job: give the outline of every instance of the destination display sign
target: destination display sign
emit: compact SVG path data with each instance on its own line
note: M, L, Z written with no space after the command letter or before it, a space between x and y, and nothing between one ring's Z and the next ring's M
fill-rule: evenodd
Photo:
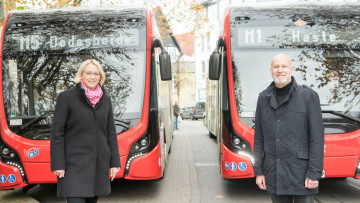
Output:
M357 38L353 38L354 34L340 32L340 30L320 29L306 29L298 27L255 27L241 27L237 28L236 43L237 47L283 47L292 46L301 47L325 45L347 45L360 44L360 41L357 41Z
M21 33L17 34L7 35L7 41L12 42L12 48L19 52L36 51L66 50L70 50L87 49L107 47L125 47L138 46L140 41L139 36L139 29L127 29L118 31L117 31L107 35L106 32L102 33L88 34L81 33L76 34L72 33L71 34L63 33L49 33L45 31L41 33L38 32L34 34Z

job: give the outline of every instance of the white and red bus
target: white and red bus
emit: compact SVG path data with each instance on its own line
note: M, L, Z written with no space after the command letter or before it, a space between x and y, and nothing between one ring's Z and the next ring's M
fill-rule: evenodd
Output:
M360 178L360 79L360 43L359 39L360 27L360 4L338 4L334 5L324 4L268 4L258 4L231 6L227 8L225 14L223 36L219 39L217 47L210 58L209 75L210 80L207 81L207 95L205 123L209 130L211 136L216 136L218 140L220 157L221 175L225 178L245 178L254 177L253 166L254 161L253 152L256 104L259 93L264 90L272 81L269 69L271 60L276 54L283 53L289 55L295 68L294 76L298 84L305 84L309 86L319 94L322 109L325 128L325 143L323 177L327 178L338 177L351 177Z
M167 157L172 141L173 125L171 94L171 72L170 57L163 48L153 12L149 9L138 7L126 7L122 8L80 8L45 10L14 11L8 15L4 24L1 42L1 62L0 127L0 189L8 189L42 183L56 183L56 176L50 171L50 141L52 118L58 93L75 86L74 77L81 63L87 59L97 59L102 65L107 77L104 87L112 99L121 163L122 167L116 178L149 180L162 178Z

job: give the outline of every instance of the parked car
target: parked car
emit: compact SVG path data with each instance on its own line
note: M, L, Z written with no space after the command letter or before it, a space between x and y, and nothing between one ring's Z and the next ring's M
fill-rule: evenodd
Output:
M193 102L186 104L184 108L183 107L180 113L181 118L184 119L198 120L199 118L203 118L203 117L205 110L205 102Z

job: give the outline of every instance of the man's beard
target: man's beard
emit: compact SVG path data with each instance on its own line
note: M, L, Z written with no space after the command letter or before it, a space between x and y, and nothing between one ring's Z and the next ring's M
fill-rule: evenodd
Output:
M276 85L280 86L284 86L291 82L291 76L289 77L285 77L281 79L277 78L277 77L272 75L272 77Z

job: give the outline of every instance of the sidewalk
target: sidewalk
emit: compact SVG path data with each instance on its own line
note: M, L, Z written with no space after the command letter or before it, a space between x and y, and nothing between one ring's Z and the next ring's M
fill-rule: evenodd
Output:
M171 152L169 155L164 181L165 195L161 195L162 197L161 202L200 202L201 198L200 190L198 182L197 174L194 162L189 135L182 132L178 130L174 130L174 139L172 145Z
M13 190L0 190L0 202L3 203L15 203L13 202L20 203L35 203L39 202L37 201L30 196L25 194L22 190L22 188L17 188Z
M155 203L162 202L160 203L173 202L201 202L201 195L195 166L190 142L189 135L175 129L173 142L171 148L171 152L168 156L168 160L165 172L165 177L161 180L155 181L145 181L137 182L133 181L119 182L115 185L112 185L112 192L110 196L101 197L98 202L138 202Z

